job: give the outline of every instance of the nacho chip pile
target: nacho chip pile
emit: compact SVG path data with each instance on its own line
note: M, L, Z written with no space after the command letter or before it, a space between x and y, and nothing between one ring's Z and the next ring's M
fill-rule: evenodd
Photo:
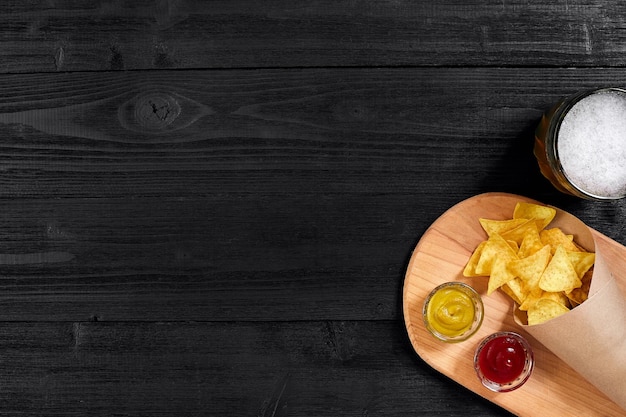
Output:
M539 324L565 313L587 299L595 258L595 254L585 250L575 243L572 235L568 235L558 228L547 228L556 215L556 210L550 207L521 202L515 206L512 220L479 219L481 225L487 234L488 239L480 243L471 256L463 272L465 277L488 276L488 295L500 289L516 302L521 310L526 311L529 325Z

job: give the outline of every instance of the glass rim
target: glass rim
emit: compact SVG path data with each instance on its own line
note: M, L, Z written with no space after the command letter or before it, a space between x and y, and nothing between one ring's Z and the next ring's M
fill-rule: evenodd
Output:
M617 200L626 197L626 191L622 194L614 196L604 196L595 194L582 188L569 178L562 164L559 155L557 143L561 126L564 119L572 108L582 100L592 95L610 92L618 92L626 96L626 88L618 87L600 87L602 88L588 89L583 91L569 96L558 106L553 117L553 121L550 123L546 137L551 143L546 142L547 159L559 169L553 171L553 173L565 188L571 193L577 196L589 199L598 200Z
M526 338L514 331L499 331L489 335L482 339L475 349L474 358L473 362L475 371L482 384L488 389L495 392L509 392L518 389L527 382L531 375L534 368L534 353L532 347ZM512 381L504 383L498 383L491 380L485 376L479 364L479 355L488 342L501 337L509 337L514 339L522 345L525 353L525 365L520 374Z
M449 343L455 343L465 341L475 334L482 325L484 317L484 304L480 295L472 286L464 282L458 281L450 281L438 285L431 290L423 302L422 315L425 328L428 332L441 341ZM428 307L431 299L440 290L449 287L454 287L460 289L469 296L472 301L474 308L474 319L470 328L464 332L456 336L448 336L441 333L432 327L427 317Z

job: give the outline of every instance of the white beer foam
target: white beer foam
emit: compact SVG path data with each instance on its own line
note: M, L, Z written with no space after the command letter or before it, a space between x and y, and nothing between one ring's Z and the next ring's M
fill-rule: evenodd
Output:
M613 90L589 95L574 105L565 116L560 127L557 144L557 153L565 174L571 182L583 190L600 197L613 197L622 195L626 193L626 94Z

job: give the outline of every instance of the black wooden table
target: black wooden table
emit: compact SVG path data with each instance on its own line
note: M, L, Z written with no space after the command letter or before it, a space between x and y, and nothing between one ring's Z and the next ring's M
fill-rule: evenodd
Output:
M534 129L543 113L564 96L587 88L622 85L626 79L626 4L596 0L520 1L311 0L239 1L100 1L5 1L0 16L0 305L0 415L241 416L504 416L509 414L428 367L411 348L402 317L402 285L410 253L426 228L454 203L483 192L500 191L520 194L566 209L614 240L626 245L625 202L588 202L560 194L540 175L532 151Z

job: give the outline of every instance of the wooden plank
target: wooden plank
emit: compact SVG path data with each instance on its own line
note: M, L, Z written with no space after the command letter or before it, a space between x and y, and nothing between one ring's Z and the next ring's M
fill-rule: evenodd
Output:
M208 200L162 201L155 199L123 200L24 200L0 202L4 218L0 250L0 262L3 278L0 282L1 320L182 320L209 319L296 320L333 317L344 319L398 318L399 287L406 260L416 238L414 231L384 219L386 213L396 212L397 199L370 198L367 213L363 213L360 199L329 198L317 203L310 198L292 198L260 207L252 198Z
M488 176L498 169L498 156L508 158L500 166L534 169L534 162L522 141L530 136L542 113L565 95L595 86L621 83L626 77L624 69L428 69L348 69L340 70L152 72L4 76L0 80L0 161L3 174L0 180L0 197L50 198L69 197L101 198L213 196L220 193L279 195L312 192L340 194L436 192L442 185L462 181L465 187L477 186L476 178ZM508 187L523 188L528 182L523 175L507 177ZM425 181L425 175L436 175L439 181ZM526 152L516 159L510 152Z
M171 0L122 2L112 1L41 1L12 3L4 6L0 22L0 71L6 73L158 69L356 66L437 66L445 65L496 66L621 66L625 65L623 24L626 4L609 4L600 0L562 0L546 3L522 1L415 1L411 0L383 1L285 0L262 2L251 0L202 2L197 0Z
M0 299L2 320L207 320L398 319L400 290L408 258L421 234L445 210L462 199L486 191L505 191L525 195L570 211L607 236L624 243L626 235L613 221L622 211L620 203L601 205L562 197L540 176L531 151L532 131L542 112L562 96L583 88L626 80L624 69L587 70L575 69L362 69L340 70L152 72L18 75L0 77L0 209L3 214L0 230ZM153 117L153 103L169 124Z
M507 414L434 372L412 352L401 323L397 321L361 322L305 322L292 323L13 323L0 323L0 354L3 359L3 388L0 394L0 405L4 414L81 416L94 415L156 416L167 415L187 416L198 415L296 416L429 415L443 412L449 416L471 415L502 416Z

